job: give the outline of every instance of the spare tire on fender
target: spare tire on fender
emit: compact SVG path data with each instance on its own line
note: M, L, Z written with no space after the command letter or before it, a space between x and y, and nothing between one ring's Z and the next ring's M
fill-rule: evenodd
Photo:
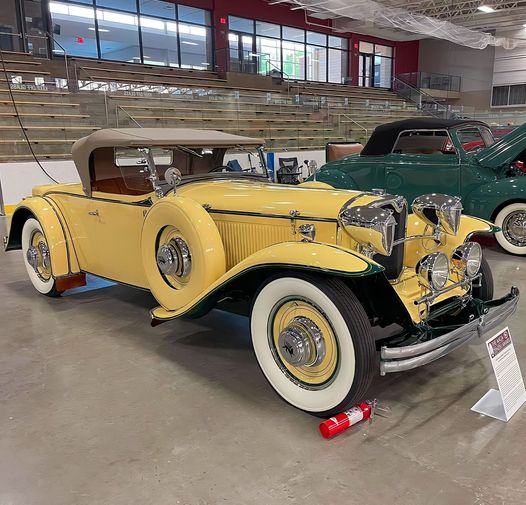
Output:
M154 204L146 216L142 229L141 246L144 270L151 292L160 304L167 310L178 310L190 303L226 272L225 252L221 237L216 225L206 210L195 201L189 198L175 196L169 197Z

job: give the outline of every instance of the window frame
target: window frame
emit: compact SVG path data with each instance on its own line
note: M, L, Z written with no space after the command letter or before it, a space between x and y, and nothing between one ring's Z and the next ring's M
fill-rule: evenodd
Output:
M174 6L175 18L161 17L142 12L140 4L140 0L135 0L135 11L125 10L106 6L98 5L98 0L92 0L88 3L77 0L53 0L59 3L71 6L78 6L92 8L94 12L94 23L97 57L81 57L94 60L124 62L121 60L115 60L103 58L101 51L101 41L97 11L102 10L118 13L136 16L138 21L137 26L138 35L139 53L140 60L134 63L146 65L150 65L168 68L188 68L182 66L181 49L181 37L178 29L172 38L176 40L177 47L176 49L178 62L176 66L170 64L160 65L144 61L144 53L142 27L140 20L141 16L157 20L165 23L170 22L176 23L179 27L179 23L204 28L207 34L205 38L205 44L210 50L210 54L206 55L208 62L207 70L213 70L215 63L213 27L213 16L211 10L187 5L183 2L173 3ZM208 12L208 24L203 24L186 21L181 21L179 15L179 5L186 7L190 7L202 10ZM53 26L54 22L52 13L49 11L51 26ZM124 63L132 63L125 60Z
M242 50L240 40L243 35L252 37L252 52L257 55L257 41L258 37L266 39L270 39L279 40L280 50L280 71L284 73L283 67L284 63L283 44L287 42L295 44L299 44L303 46L303 66L302 70L303 78L292 76L289 78L310 82L319 82L331 84L339 84L329 80L329 51L339 51L341 61L346 63L341 69L342 77L340 84L348 77L349 63L349 38L343 37L339 37L322 32L318 32L311 30L259 20L232 15L228 19L228 32L238 37L238 42L236 50L239 58L240 51ZM324 80L313 80L307 79L308 73L307 50L307 46L322 48L325 50L325 73ZM280 35L279 37L268 35L259 34L256 27L258 21L278 26ZM252 32L235 30L230 28L230 18L243 19L252 23ZM283 32L284 28L290 28L303 31L303 41L301 42L295 40L283 39ZM325 37L325 45L321 45L307 42L307 36L308 32L317 33ZM335 46L330 43L331 38L343 41L344 48ZM229 59L230 59L233 48L229 40L228 51Z
M392 86L392 81L394 73L394 68L396 53L396 47L386 44L381 44L364 40L360 40L358 43L359 62L358 63L358 84L363 87L370 87L384 89L390 89ZM376 86L375 74L374 70L376 57L384 59L388 59L391 61L390 84L387 88L377 85ZM365 77L364 70L366 57L371 57L371 76L370 74L371 86L366 86L363 84ZM376 46L391 48L391 56L386 56L376 53ZM372 45L372 52L365 52L361 50L360 46L363 43Z
M399 141L401 136L406 133L427 132L445 132L448 140L455 149L455 157L460 160L459 150L452 137L448 129L442 128L427 129L425 128L419 128L415 129L409 129L403 130L399 132L395 141L393 144L390 154L402 156L437 156L432 154L414 153L396 153L395 149ZM447 155L451 158L453 158L453 155Z

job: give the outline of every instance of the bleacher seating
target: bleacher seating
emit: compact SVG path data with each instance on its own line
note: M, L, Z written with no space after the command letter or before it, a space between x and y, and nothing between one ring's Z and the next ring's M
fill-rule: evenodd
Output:
M266 139L267 146L273 149L324 149L326 142L354 139L364 143L377 125L390 121L422 115L420 111L390 91L341 85L290 81L277 86L267 77L243 82L243 76L221 75L208 71L187 70L122 63L90 61L70 59L68 81L58 65L42 66L46 60L10 53L4 60L16 107L12 103L4 72L0 72L0 121L4 134L0 143L0 161L32 158L19 124L20 120L37 156L52 158L69 157L71 142L100 128L115 126L126 127L157 126L213 129ZM236 84L235 78L240 78L240 84Z

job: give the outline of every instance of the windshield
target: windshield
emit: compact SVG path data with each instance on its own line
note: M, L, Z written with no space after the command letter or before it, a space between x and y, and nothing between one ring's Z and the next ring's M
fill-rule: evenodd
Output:
M471 127L461 128L457 130L457 136L465 152L472 152L489 146L493 144L495 140L489 128L480 126L469 126Z
M256 175L267 176L267 172L264 157L261 149L253 147L240 146L228 148L223 147L219 148L188 148L183 146L179 146L173 149L173 158L170 166L178 169L181 173L183 179L198 176L219 174L231 174L236 177L247 175Z

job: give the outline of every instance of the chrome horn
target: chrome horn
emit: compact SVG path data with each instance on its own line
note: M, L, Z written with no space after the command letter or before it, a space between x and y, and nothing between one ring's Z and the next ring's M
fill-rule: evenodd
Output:
M428 224L439 229L447 234L456 235L458 231L460 224L461 213L463 208L459 197L451 196L443 194L433 193L420 196L415 199L412 204L412 209L415 214Z
M339 220L348 234L357 242L366 249L361 252L368 253L378 253L385 256L390 256L394 243L396 222L392 210L370 206L345 207L339 214Z

